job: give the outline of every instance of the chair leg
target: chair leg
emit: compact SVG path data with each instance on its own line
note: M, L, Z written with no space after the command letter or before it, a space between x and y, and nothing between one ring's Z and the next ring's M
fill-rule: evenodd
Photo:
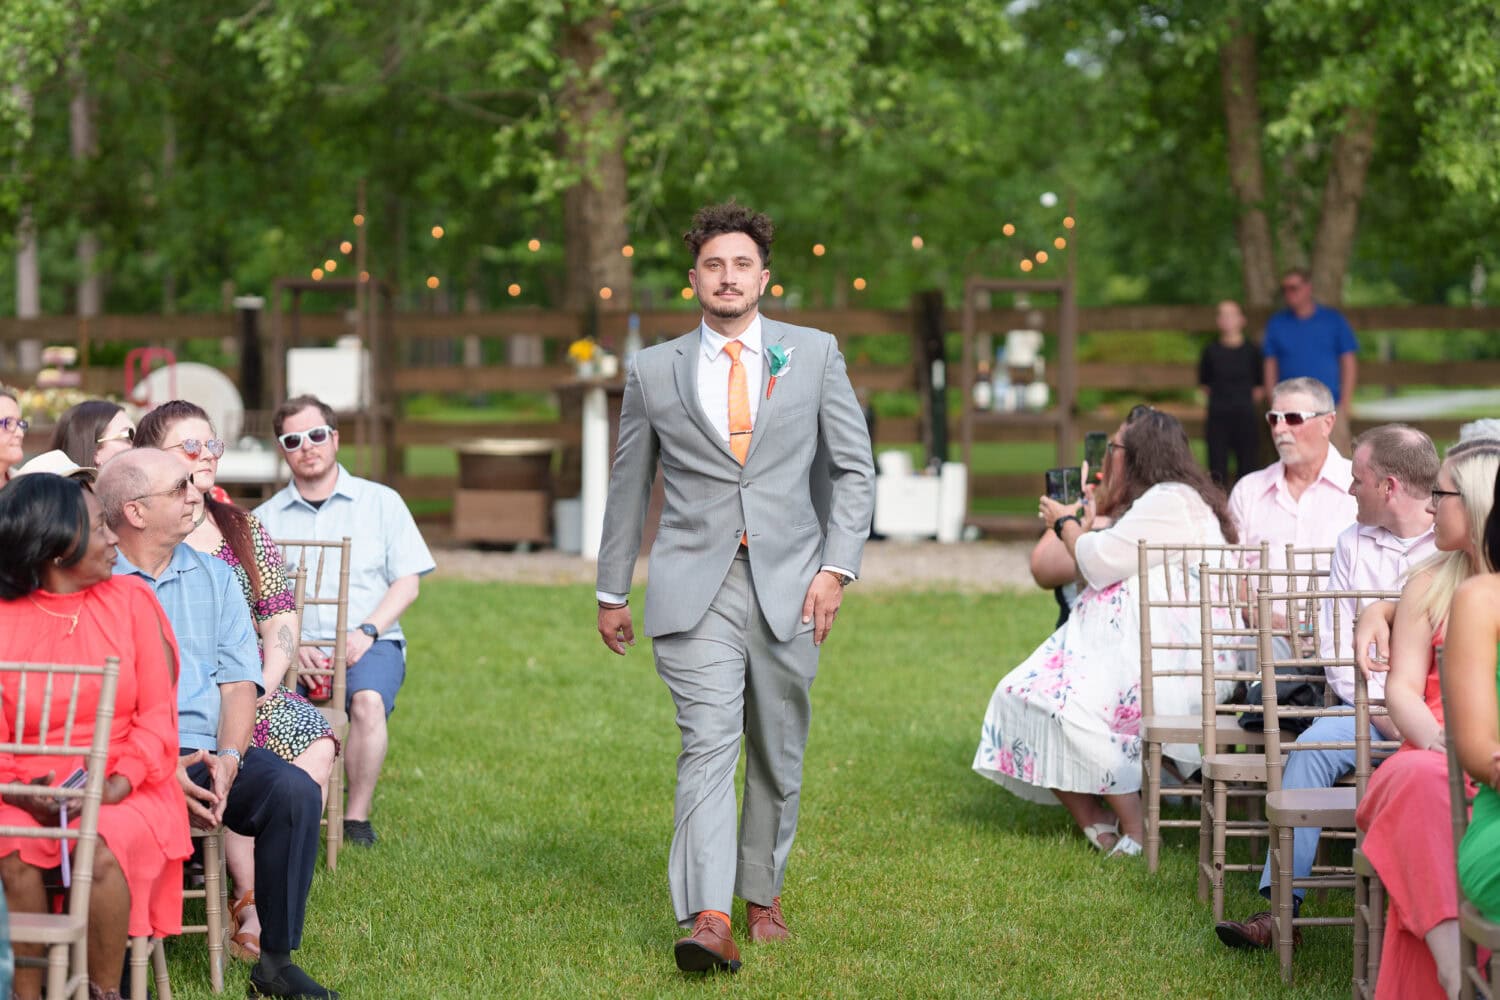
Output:
M1369 940L1366 976L1369 994L1373 997L1376 989L1382 955L1386 900L1383 885L1378 875L1370 880L1368 892L1369 906L1368 934Z
M165 953L164 942L160 939L155 939L152 944L151 955L157 995L157 1000L172 1000L172 993Z
M1353 1000L1363 1000L1368 994L1368 951L1370 944L1370 929L1368 921L1370 892L1369 881L1365 876L1355 873L1354 880L1352 987Z
M1211 887L1210 866L1212 862L1212 843L1213 827L1217 820L1217 812L1211 794L1210 781L1206 775L1202 779L1204 783L1203 791L1199 798L1200 811L1198 865L1198 900L1205 903L1210 897Z
M148 966L151 941L150 937L131 936L128 943L128 961L131 996L145 998L148 990Z
M51 998L60 998L66 996L69 974L69 964L72 950L66 943L50 945L48 949L47 966L47 977L46 997ZM87 997L87 976L84 970L80 983L81 996Z
M204 838L205 897L204 895L211 988L215 995L224 991L224 978L226 929L225 920L226 913L223 846L223 832L216 832Z
M1461 983L1460 996L1461 1000L1476 1000L1477 992L1475 985L1474 978L1480 971L1477 966L1477 951L1474 941L1460 932L1460 961Z
M1212 876L1212 898L1213 918L1216 924L1224 920L1224 876L1227 851L1227 827L1228 789L1226 780L1214 779L1213 786Z
M1293 840L1294 832L1293 828L1272 826L1269 831L1275 845L1272 870L1272 895L1276 902L1275 938L1283 982L1290 985L1292 978L1292 958L1294 938Z
M337 858L343 839L344 792L344 781L345 777L343 757L341 753L335 760L330 776L327 811L326 850L326 866L331 871L336 870Z
M1162 759L1163 745L1157 741L1151 741L1148 745L1146 776L1147 781L1146 796L1146 820L1145 824L1146 842L1145 849L1148 872L1155 873L1158 867L1161 839L1160 827Z

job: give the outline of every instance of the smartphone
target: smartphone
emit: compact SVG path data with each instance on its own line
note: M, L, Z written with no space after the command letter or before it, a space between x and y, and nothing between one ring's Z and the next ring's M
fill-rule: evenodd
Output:
M1081 500L1081 467L1062 467L1047 470L1045 474L1045 492L1049 498L1064 504L1072 504Z
M1104 432L1089 432L1085 435L1083 448L1084 454L1084 460L1089 470L1090 481L1095 484L1102 482L1104 465L1107 456L1108 434Z

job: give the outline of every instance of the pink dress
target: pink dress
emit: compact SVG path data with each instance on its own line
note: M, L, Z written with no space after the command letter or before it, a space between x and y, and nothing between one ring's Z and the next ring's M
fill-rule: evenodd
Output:
M0 661L102 665L108 656L118 656L120 663L106 772L126 776L133 789L118 803L100 806L99 836L119 862L130 891L129 934L159 936L181 933L182 863L192 852L185 798L177 779L178 739L174 633L151 589L136 577L117 576L74 594L58 595L39 590L17 601L0 601ZM26 781L53 771L58 784L83 763L83 758L0 755L0 781ZM19 850L22 860L39 868L54 868L61 862L59 841L0 837L0 857ZM99 678L83 678L71 742L86 743L91 739L100 685ZM17 716L18 674L0 674L0 741L10 741ZM72 683L54 684L48 743L63 742L65 711ZM41 715L45 691L42 674L28 678L26 702L27 737ZM0 825L37 827L37 820L17 806L0 803ZM76 629L68 619L77 611Z
M1375 769L1357 813L1356 824L1365 834L1362 849L1376 869L1390 899L1376 995L1378 1000L1446 1000L1425 935L1442 922L1458 918L1455 850L1449 818L1450 802L1446 754L1405 743L1398 752ZM1434 652L1424 691L1424 701L1441 725L1443 714L1435 651L1442 641L1441 632L1432 639Z

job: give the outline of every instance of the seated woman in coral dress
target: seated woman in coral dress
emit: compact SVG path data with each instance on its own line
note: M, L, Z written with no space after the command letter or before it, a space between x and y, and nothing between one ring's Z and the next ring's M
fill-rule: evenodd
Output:
M1386 697L1388 711L1403 740L1402 749L1375 769L1355 819L1365 836L1361 848L1379 874L1390 899L1376 999L1431 1000L1457 996L1459 985L1458 910L1449 809L1449 793L1441 692L1436 659L1454 590L1473 574L1491 571L1482 552L1482 530L1492 508L1496 473L1500 468L1500 441L1472 441L1452 448L1438 475L1429 508L1434 513L1434 541L1440 554L1413 569L1393 612ZM1376 615L1389 614L1389 603L1377 607L1355 636L1356 648L1366 657Z
M184 794L179 784L175 637L154 595L136 579L112 576L116 543L96 499L77 483L48 473L19 477L0 493L0 661L98 665L113 655L120 663L90 901L88 963L94 995L117 998L128 935L161 937L181 932L182 861L192 852ZM62 864L58 841L0 837L0 874L10 911L45 911L47 903L42 872ZM50 742L90 741L100 679L84 677L72 735L62 732L71 682L53 689ZM59 783L83 763L83 758L0 755L0 781ZM0 826L54 825L57 810L30 796L0 803ZM0 740L10 740L18 712L16 675L7 673L0 687ZM15 974L15 995L25 1000L41 995L41 969L24 969ZM26 687L25 719L41 719L46 690L40 676ZM16 945L17 955L40 954L40 946Z
M1068 548L1087 584L1068 620L1023 663L1000 680L990 702L973 765L974 770L1029 801L1064 804L1092 844L1117 854L1138 855L1144 838L1141 788L1139 616L1139 586L1165 592L1167 567L1158 553L1148 581L1139 580L1138 543L1224 544L1238 538L1223 495L1195 460L1180 422L1153 409L1118 431L1108 450L1124 449L1124 474L1116 524L1103 531L1089 532L1092 513L1086 505L1079 515L1043 496L1040 514ZM1195 715L1201 708L1201 686L1195 675L1155 679L1156 710L1166 714ZM1199 632L1199 611L1163 609L1152 630L1177 642L1196 643ZM1189 772L1196 766L1197 747L1168 745L1165 752ZM1199 653L1184 651L1182 668L1197 670Z

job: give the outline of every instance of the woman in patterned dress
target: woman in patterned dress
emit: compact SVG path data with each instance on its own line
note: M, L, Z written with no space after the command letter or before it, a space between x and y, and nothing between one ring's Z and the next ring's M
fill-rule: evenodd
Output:
M1153 409L1119 429L1108 451L1123 449L1124 467L1115 524L1105 530L1090 531L1093 512L1088 506L1075 510L1041 497L1039 514L1064 541L1087 584L1068 620L1023 663L1000 680L989 705L972 768L1017 795L1036 802L1065 805L1093 846L1126 856L1140 853L1144 834L1141 800L1139 586L1164 591L1168 568L1156 552L1148 581L1139 580L1138 542L1219 545L1237 538L1224 495L1194 459L1186 433L1177 419ZM1201 689L1196 677L1157 677L1153 687L1157 712L1195 716L1201 707ZM1181 643L1197 643L1200 614L1196 608L1153 611L1153 632ZM1191 771L1197 747L1169 745L1164 750ZM1198 653L1184 653L1185 666L1196 666Z
M259 699L251 745L272 751L307 772L319 784L325 798L338 746L331 728L318 709L289 686L289 670L296 661L295 606L293 589L285 573L281 552L257 518L232 503L216 498L216 470L225 442L216 438L206 411L191 402L177 400L162 404L139 420L135 440L136 447L154 447L181 457L191 470L195 486L205 494L204 517L186 541L194 548L222 559L233 570L246 596L262 650L265 694ZM237 925L230 939L230 951L242 960L253 961L259 957L259 922L255 912L253 839L226 831L225 858L237 890L243 888L232 903L231 913Z

